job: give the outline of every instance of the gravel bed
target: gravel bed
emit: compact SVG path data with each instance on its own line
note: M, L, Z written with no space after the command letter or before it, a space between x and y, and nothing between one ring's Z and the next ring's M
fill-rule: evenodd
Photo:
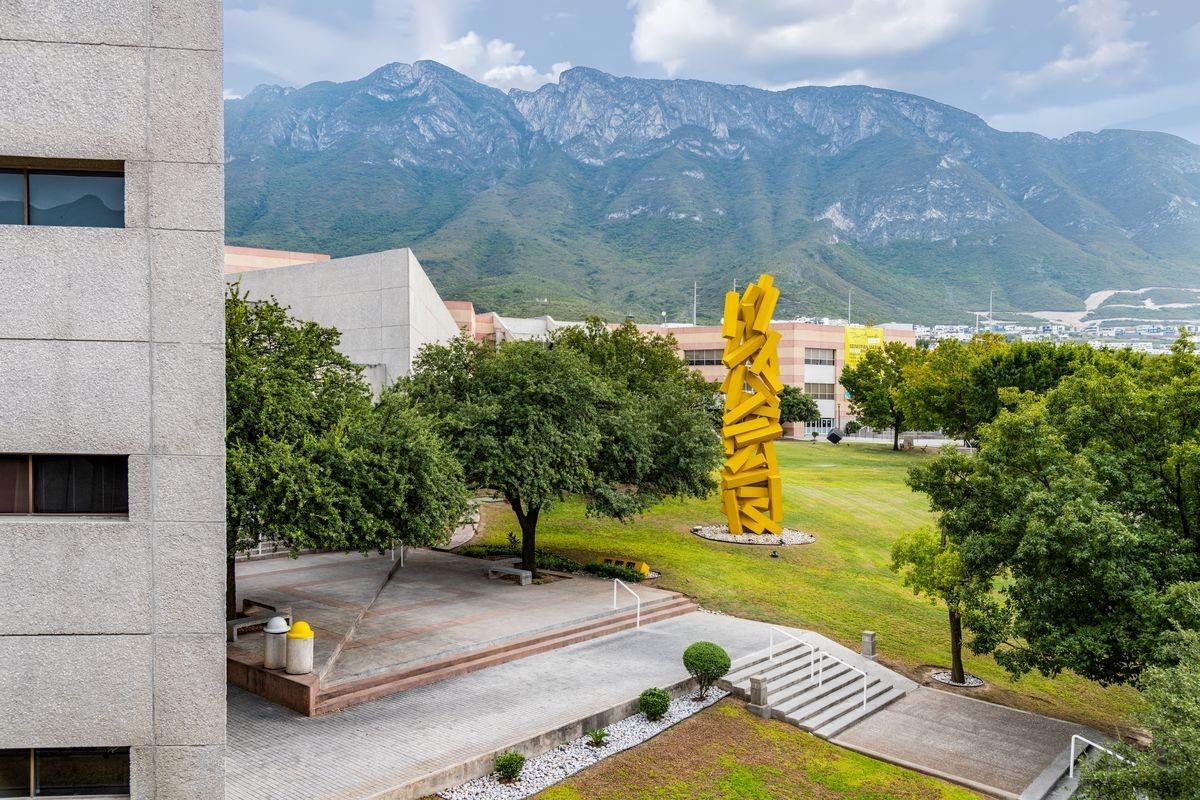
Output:
M607 726L609 734L604 747L596 748L589 745L590 738L585 736L559 746L537 757L528 759L518 781L510 784L501 784L494 773L440 792L437 796L446 800L519 800L533 795L610 756L646 741L675 724L726 697L727 693L711 687L705 700L696 702L689 696L672 700L667 714L658 721L652 722L639 713Z
M740 534L732 534L726 525L693 526L692 533L706 539L730 543L778 546L811 544L816 541L816 537L809 533L785 527L781 535L748 533Z
M930 677L934 680L943 684L960 688L978 688L983 686L985 682L979 677L969 673L965 673L965 682L959 683L952 680L950 671L946 670L938 670L930 673Z

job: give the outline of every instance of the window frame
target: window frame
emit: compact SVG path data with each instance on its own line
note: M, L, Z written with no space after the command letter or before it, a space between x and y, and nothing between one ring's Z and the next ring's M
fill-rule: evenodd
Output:
M26 794L11 796L6 800L38 800L42 798L62 798L66 800L85 798L92 800L128 800L132 795L133 774L132 763L132 752L130 747L98 747L83 746L61 748L55 747L3 748L7 750L24 751L28 769L27 774ZM38 791L38 774L37 765L39 752L59 750L123 751L128 779L125 793L109 793L101 794L95 793L73 794L45 794Z
M124 197L122 197L121 226L67 225L35 225L30 222L30 173L47 174L85 174L121 178L123 192L125 188L126 169L124 161L110 161L67 159L47 159L0 157L0 170L20 173L22 177L23 196L22 205L22 227L65 227L123 229L127 227ZM15 226L18 223L4 223Z
M724 350L721 348L697 348L693 349L682 349L683 359L687 365L691 367L704 366L723 366L723 358ZM694 357L692 354L703 354Z
M837 396L837 383L811 382L806 382L804 385L804 393L815 400L836 400ZM829 396L825 396L824 389L818 394L809 387L828 387Z
M20 519L25 518L40 519L60 517L113 519L129 519L129 454L65 453L0 453L0 457L25 460L27 473L27 511L0 512L0 519ZM34 499L36 493L34 462L36 458L91 458L124 459L125 473L125 511L83 511L79 512L67 511L36 511Z
M818 366L836 366L837 358L837 348L831 348L809 347L805 347L804 361L805 365ZM821 360L814 360L809 354L817 351L829 354L829 361Z

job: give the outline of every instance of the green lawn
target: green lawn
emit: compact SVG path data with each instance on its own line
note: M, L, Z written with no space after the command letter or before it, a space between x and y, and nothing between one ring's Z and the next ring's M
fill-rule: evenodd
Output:
M703 606L741 616L815 630L856 648L862 629L877 630L881 661L916 677L922 666L948 663L948 630L944 608L914 597L888 568L891 544L898 534L932 521L923 496L912 493L904 483L905 469L924 454L896 453L882 446L787 442L778 448L784 484L785 524L817 535L815 544L780 548L780 559L770 559L770 548L728 545L703 540L689 533L691 525L721 521L717 499L668 503L630 524L587 517L579 501L564 502L541 516L539 546L586 561L603 553L642 559L663 574L659 585L695 596ZM1127 721L1137 696L1133 689L1101 686L1070 674L1051 679L1033 674L1013 683L991 659L967 655L967 668L989 682L973 696L1110 729ZM486 504L482 541L501 543L518 528L510 511L501 504Z
M757 719L737 704L726 700L682 722L644 744L613 756L535 796L541 800L774 800L778 798L811 798L815 800L981 800L980 796L965 789L854 753L780 722Z

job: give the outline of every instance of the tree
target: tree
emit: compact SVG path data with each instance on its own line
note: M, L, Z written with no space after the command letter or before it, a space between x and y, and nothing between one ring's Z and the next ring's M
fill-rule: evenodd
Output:
M566 331L550 341L519 341L488 347L464 340L423 348L403 389L422 409L439 420L439 429L455 449L470 484L499 492L510 505L522 531L522 566L536 574L536 529L543 511L568 494L582 495L590 513L625 520L669 496L707 496L716 484L713 476L722 452L708 413L712 389L679 360L669 339L641 334L630 324L611 331L594 321L583 328Z
M906 425L906 411L902 401L906 369L926 358L926 352L900 342L886 342L882 347L868 349L856 365L844 368L840 379L854 412L861 423L877 428L893 428L893 450L899 450L899 438Z
M1194 631L1182 631L1176 646L1174 665L1149 667L1142 681L1141 708L1138 713L1138 720L1150 734L1152 740L1144 752L1127 746L1116 747L1123 760L1105 756L1085 766L1077 796L1083 800L1107 800L1111 798L1144 798L1148 800L1194 800L1200 797L1200 634Z
M1014 676L1035 669L1050 676L1066 668L1101 682L1136 682L1147 667L1163 663L1163 637L1172 629L1172 598L1179 584L1200 579L1200 363L1187 337L1181 337L1170 355L1148 358L1103 355L1064 378L1044 394L1003 390L998 394L1004 407L992 422L979 425L979 454L943 476L912 481L914 487L931 494L931 505L942 512L941 522L965 533L956 543L968 575L1006 575L1003 586L966 614L975 653L991 653Z
M439 541L465 511L465 490L458 465L424 419L390 401L372 409L370 389L362 379L361 369L336 350L340 334L334 329L291 318L275 300L252 301L234 285L226 296L227 488L227 616L236 616L235 556L264 540L277 542L295 555L305 548L380 550L394 543L422 545Z
M944 340L924 358L906 366L900 401L910 425L925 429L939 429L947 436L977 442L979 426L995 419L1002 408L1001 391L1007 388L1043 394L1086 364L1093 363L1101 357L1094 348L1084 344L1058 344L1046 342L1006 342L1000 334L977 334L970 342Z
M795 386L785 386L780 394L780 422L784 424L793 422L813 424L819 422L821 417L816 401Z

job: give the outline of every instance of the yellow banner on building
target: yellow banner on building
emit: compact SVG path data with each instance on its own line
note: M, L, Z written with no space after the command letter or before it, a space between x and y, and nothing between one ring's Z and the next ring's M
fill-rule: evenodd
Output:
M844 367L853 367L860 361L868 349L882 347L884 340L884 328L876 326L853 326L849 325L844 328Z

